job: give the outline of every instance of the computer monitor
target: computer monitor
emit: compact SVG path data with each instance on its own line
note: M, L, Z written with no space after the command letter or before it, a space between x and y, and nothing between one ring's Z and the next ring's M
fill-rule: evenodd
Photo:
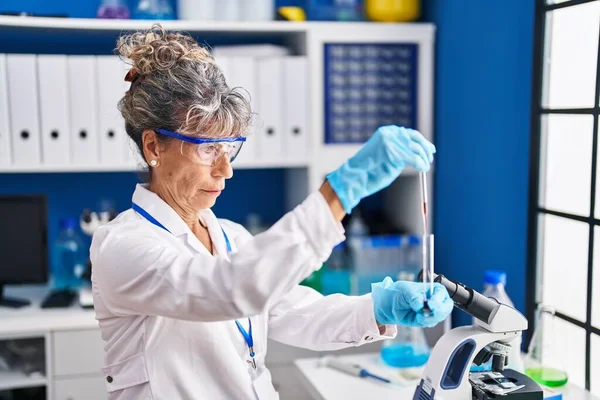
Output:
M48 281L47 218L47 201L45 196L37 195L31 196L0 196L0 306L11 307L19 307L29 304L28 300L10 299L3 296L3 284L45 283Z

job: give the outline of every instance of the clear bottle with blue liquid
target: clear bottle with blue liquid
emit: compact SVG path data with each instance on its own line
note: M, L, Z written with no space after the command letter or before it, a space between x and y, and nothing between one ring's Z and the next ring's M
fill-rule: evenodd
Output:
M86 268L87 254L83 242L76 230L79 222L73 218L67 218L60 221L60 232L59 237L54 244L51 267L52 285L55 290L60 290L77 289L81 284L81 277Z

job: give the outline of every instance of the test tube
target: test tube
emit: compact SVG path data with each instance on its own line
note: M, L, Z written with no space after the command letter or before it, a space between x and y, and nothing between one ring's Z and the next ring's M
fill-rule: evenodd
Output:
M427 220L428 206L427 177L425 172L421 172L420 176L421 195L422 205L421 210L423 221L422 259L423 279L423 283L425 287L424 304L424 314L429 314L431 310L428 306L428 301L433 294L434 262L433 256L434 252L434 241L433 234L429 234Z
M425 286L425 302L433 296L434 279L434 234L428 234L423 236L423 282Z

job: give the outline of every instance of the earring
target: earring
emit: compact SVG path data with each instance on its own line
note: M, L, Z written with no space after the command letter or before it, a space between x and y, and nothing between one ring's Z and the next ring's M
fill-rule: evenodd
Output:
M158 161L156 160L152 160L151 159L150 164L153 167L157 167L158 165Z

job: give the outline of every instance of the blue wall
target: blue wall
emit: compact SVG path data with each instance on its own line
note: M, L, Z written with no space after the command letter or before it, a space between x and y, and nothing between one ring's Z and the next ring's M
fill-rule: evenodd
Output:
M436 51L435 130L437 148L435 205L436 269L475 288L482 288L484 269L502 269L508 272L507 290L516 307L524 313L525 306L526 247L527 225L529 137L534 13L534 0L475 1L469 0L426 0L425 18L437 25ZM466 314L457 311L454 321L461 324L470 321Z

